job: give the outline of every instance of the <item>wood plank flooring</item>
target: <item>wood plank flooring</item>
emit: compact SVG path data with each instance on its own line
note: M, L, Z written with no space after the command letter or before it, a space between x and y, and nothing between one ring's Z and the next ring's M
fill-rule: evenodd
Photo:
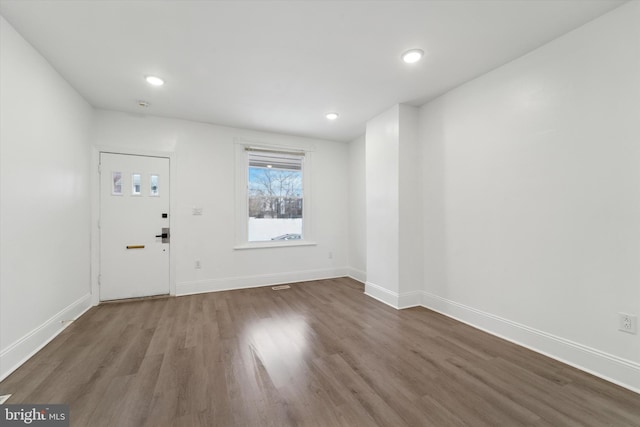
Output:
M640 395L627 390L423 308L397 311L364 295L361 283L344 278L294 284L288 290L274 291L270 287L103 305L91 309L0 385L0 394L14 393L8 403L69 403L72 426L395 426L640 426Z

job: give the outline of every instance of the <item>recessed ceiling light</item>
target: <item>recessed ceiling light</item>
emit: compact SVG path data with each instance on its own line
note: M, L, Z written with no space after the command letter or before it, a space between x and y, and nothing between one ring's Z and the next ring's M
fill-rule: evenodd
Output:
M148 83L154 86L161 86L164 84L164 80L156 76L146 76L145 78Z
M402 54L402 60L406 63L413 63L417 62L423 57L424 53L424 51L420 49L412 49L407 51Z
M336 120L339 116L339 114L335 112L330 112L326 114L326 118L329 120Z

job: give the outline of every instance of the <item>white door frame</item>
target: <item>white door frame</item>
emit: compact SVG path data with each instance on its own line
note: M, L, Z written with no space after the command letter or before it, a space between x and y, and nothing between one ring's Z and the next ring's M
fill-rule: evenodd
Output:
M175 215L176 211L176 164L174 152L156 151L125 147L102 146L98 145L92 147L91 160L91 233L91 301L94 306L100 303L99 281L100 263L100 231L98 227L98 223L100 216L100 178L99 173L100 153L107 153L169 158L170 164L170 211L169 224L171 232L171 248L169 256L169 292L171 296L176 296L175 264L176 266L176 236L179 240L179 234L176 229Z

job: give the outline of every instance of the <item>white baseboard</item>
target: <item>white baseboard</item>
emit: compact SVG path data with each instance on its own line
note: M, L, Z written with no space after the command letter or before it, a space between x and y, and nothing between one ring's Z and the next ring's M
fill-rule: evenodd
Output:
M365 284L365 294L396 309L403 309L422 305L422 291L414 291L403 293L394 292L374 283L367 281Z
M366 283L366 272L351 267L347 267L346 270L346 276L347 276L357 281L362 283Z
M86 294L56 314L39 326L0 352L0 382L4 379L24 363L63 331L71 322L66 322L69 320L75 320L92 307L91 298L91 294Z
M399 297L398 293L389 290L383 287L368 281L365 284L365 288L364 293L369 296L394 308L398 309L398 303Z
M595 349L494 315L426 292L422 292L422 306L519 345L557 360L640 394L640 364Z
M291 283L334 278L347 276L347 268L332 268L334 269L310 270L273 274L250 276L244 276L216 279L176 283L176 295L181 296L202 293L241 289Z
M423 305L422 304L422 299L423 291L410 291L412 292L400 293L398 301L398 308L401 309L419 306Z

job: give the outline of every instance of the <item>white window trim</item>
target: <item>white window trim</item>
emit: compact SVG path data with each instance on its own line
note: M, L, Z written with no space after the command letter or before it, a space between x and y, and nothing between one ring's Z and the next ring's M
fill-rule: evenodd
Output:
M311 208L312 204L311 190L312 162L312 149L301 147L285 146L245 140L235 140L235 161L236 165L235 180L235 243L234 250L261 249L306 246L314 246L318 244L313 238L313 225ZM249 242L248 237L248 158L246 148L249 147L258 149L296 153L304 152L305 156L303 171L303 236L302 240Z

